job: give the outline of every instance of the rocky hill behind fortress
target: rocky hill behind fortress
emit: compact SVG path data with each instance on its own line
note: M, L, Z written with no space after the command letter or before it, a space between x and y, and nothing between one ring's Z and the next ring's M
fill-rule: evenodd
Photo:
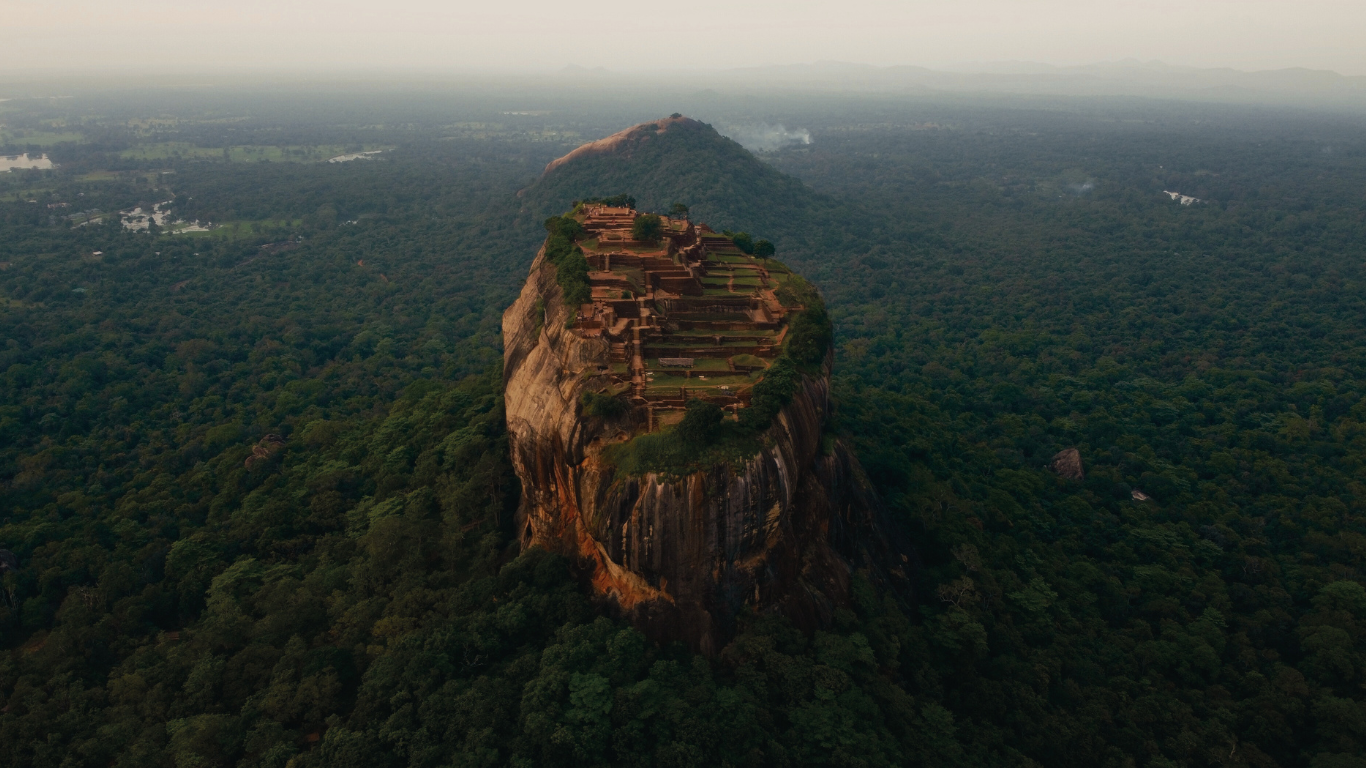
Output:
M765 164L739 144L718 134L710 125L685 117L672 117L637 125L605 138L584 145L549 164L539 179L521 194L523 204L542 217L567 210L575 200L628 192L635 197L640 210L665 210L674 202L688 203L695 217L721 229L749 229L775 233L774 240L808 224L813 214L829 209L829 203L798 181Z
M839 289L846 269L887 239L879 234L893 227L906 242L925 242L937 236L919 230L913 222L888 220L886 211L871 209L816 191L774 168L705 123L681 116L644 123L582 146L548 165L542 175L519 195L523 215L538 221L569 209L574 201L629 192L643 211L663 211L676 201L690 206L692 217L715 228L759 233L777 244L785 260L813 280L832 290Z
M506 413L513 460L524 490L516 524L523 546L540 546L573 556L597 593L657 640L681 639L706 652L722 648L744 611L780 611L805 628L822 627L847 600L855 572L904 590L910 548L894 541L857 459L827 431L831 404L828 324L816 291L776 259L758 257L700 222L662 217L657 237L638 240L631 230L640 213L628 207L588 204L548 223L551 233L535 260L520 296L504 315ZM576 173L578 164L621 153L639 153L670 131L696 131L701 124L678 118L646 124L582 148L551 165L547 174ZM710 413L712 436L697 442L695 424ZM579 301L567 304L565 292L577 293Z

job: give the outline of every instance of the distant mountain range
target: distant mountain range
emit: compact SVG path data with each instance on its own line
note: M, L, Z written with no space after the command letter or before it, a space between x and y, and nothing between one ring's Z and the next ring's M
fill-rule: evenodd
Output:
M1012 61L969 64L939 69L916 66L877 66L835 61L753 67L705 72L684 72L673 75L674 82L687 81L701 87L764 87L800 90L883 93L953 93L1082 96L1127 96L1326 107L1366 112L1366 77L1342 75L1333 71L1296 68L1256 71L1175 66L1160 62L1129 60L1072 66ZM591 74L599 77L633 77L597 68ZM584 68L566 68L565 74L586 75Z

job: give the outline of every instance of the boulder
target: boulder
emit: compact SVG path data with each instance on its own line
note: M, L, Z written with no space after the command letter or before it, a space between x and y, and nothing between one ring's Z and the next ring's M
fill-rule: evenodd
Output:
M1057 475L1066 479L1081 482L1085 477L1079 450L1073 446L1056 454L1049 463L1048 468Z

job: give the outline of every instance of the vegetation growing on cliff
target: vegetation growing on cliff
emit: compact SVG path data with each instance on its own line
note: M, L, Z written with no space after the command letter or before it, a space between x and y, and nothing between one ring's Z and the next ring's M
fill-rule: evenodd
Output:
M784 349L784 354L800 371L812 373L823 367L830 352L833 338L831 322L823 299L815 287L799 275L788 274L774 294L784 306L800 306L803 310L793 315Z
M621 398L610 394L588 391L583 394L581 404L583 408L583 413L591 417L612 419L618 418L626 413L628 409L625 401Z
M591 286L588 279L588 264L581 249L575 244L575 240L583 236L584 231L578 221L569 215L549 217L543 225L549 234L545 245L546 258L556 267L556 280L563 292L563 303L571 310L571 320L578 306L592 301Z
M608 446L603 453L604 459L614 465L621 476L640 476L652 472L675 478L718 466L740 467L763 447L761 432L768 424L756 428L755 420L727 421L720 407L700 399L692 399L688 403L681 423L637 436L625 443Z

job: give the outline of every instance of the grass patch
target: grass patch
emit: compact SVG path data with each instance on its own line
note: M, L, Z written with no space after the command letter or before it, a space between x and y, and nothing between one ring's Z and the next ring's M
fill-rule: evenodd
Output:
M694 360L694 365L690 370L695 372L710 373L714 371L719 372L729 372L729 367L725 359L721 358L699 358ZM677 371L688 370L688 369L665 368L661 367L651 369L667 371L673 370Z
M49 147L67 143L83 143L83 135L78 132L52 132L40 131L26 132L0 131L0 146L32 146Z
M748 354L740 354L732 357L732 362L737 366L767 368L768 364L764 359L754 355Z

